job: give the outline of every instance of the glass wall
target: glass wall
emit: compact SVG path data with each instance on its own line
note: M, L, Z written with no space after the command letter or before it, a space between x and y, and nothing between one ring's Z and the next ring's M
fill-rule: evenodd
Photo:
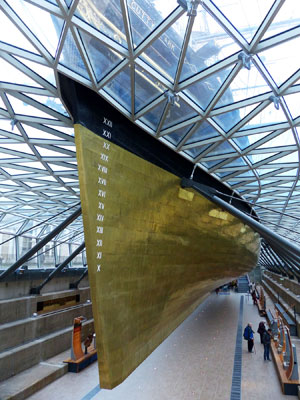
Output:
M0 243L4 243L0 246L0 269L6 269L16 261L16 242L17 241L13 240L14 235L12 235L0 233Z
M49 242L28 260L23 264L30 269L35 269L39 268L43 269L48 268L53 268L61 263L73 252L79 247L82 242L83 241L70 243L57 240L53 240ZM4 270L10 267L18 259L29 251L36 244L39 239L35 237L27 235L21 235L17 236L9 233L0 233L0 270ZM85 250L84 252L84 256L82 252L77 255L70 264L69 267L74 267L78 268L83 267L86 262Z

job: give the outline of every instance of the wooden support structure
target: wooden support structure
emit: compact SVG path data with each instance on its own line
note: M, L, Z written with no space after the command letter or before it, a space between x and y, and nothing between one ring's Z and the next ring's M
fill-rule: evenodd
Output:
M282 392L286 395L298 395L298 386L300 383L298 373L298 368L297 361L295 357L295 354L291 340L290 332L288 327L284 325L283 321L279 315L278 311L276 310L277 317L278 331L278 341L271 340L271 350L275 364L275 366L279 379L282 388ZM288 363L284 359L288 348L289 358Z
M82 323L86 318L81 316L75 318L74 321L72 339L71 353L71 357L63 362L68 363L68 371L77 373L79 372L93 362L97 360L97 351L93 344L92 345L93 339L93 334L89 335L84 342L85 348L85 353L82 349L81 336Z

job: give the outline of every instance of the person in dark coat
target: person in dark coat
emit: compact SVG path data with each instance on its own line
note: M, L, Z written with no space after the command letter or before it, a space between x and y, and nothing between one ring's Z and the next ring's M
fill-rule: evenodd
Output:
M260 338L262 344L263 342L263 337L264 333L266 330L265 326L265 322L263 321L259 323L259 326L257 331L260 335Z
M271 333L271 329L266 330L263 335L264 353L264 358L265 362L266 360L271 361L269 354L270 350L271 338L272 337Z
M250 323L249 322L244 331L244 337L248 342L248 352L252 353L253 352L254 340L254 335L253 337L254 332L252 328L252 324Z
M253 304L256 305L257 305L257 299L256 292L254 289L251 294L253 300Z

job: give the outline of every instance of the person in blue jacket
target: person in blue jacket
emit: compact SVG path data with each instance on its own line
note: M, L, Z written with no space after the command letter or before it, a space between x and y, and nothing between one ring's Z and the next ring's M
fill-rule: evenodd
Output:
M250 323L249 322L244 331L244 339L248 341L248 352L252 353L253 352L254 340L254 332L252 328L252 324Z

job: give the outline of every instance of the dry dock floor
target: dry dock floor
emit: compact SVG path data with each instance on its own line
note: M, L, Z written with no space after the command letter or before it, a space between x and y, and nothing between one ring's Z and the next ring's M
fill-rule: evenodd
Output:
M247 295L230 292L228 294L212 294L120 385L112 390L100 389L99 384L97 363L93 364L78 374L68 373L29 398L31 400L91 400L208 400L231 399L231 390L238 320L240 313L240 298L244 295L243 318L243 328L251 321L256 332L259 322L264 319L259 316L257 309ZM273 362L263 362L263 346L260 342L258 333L255 333L255 347L256 353L248 353L246 340L242 340L242 357L241 400L265 400L296 399L296 396L287 396L282 394L280 386ZM293 341L297 348L298 360L300 360L300 341L297 339ZM267 298L267 308L273 308L272 302Z

